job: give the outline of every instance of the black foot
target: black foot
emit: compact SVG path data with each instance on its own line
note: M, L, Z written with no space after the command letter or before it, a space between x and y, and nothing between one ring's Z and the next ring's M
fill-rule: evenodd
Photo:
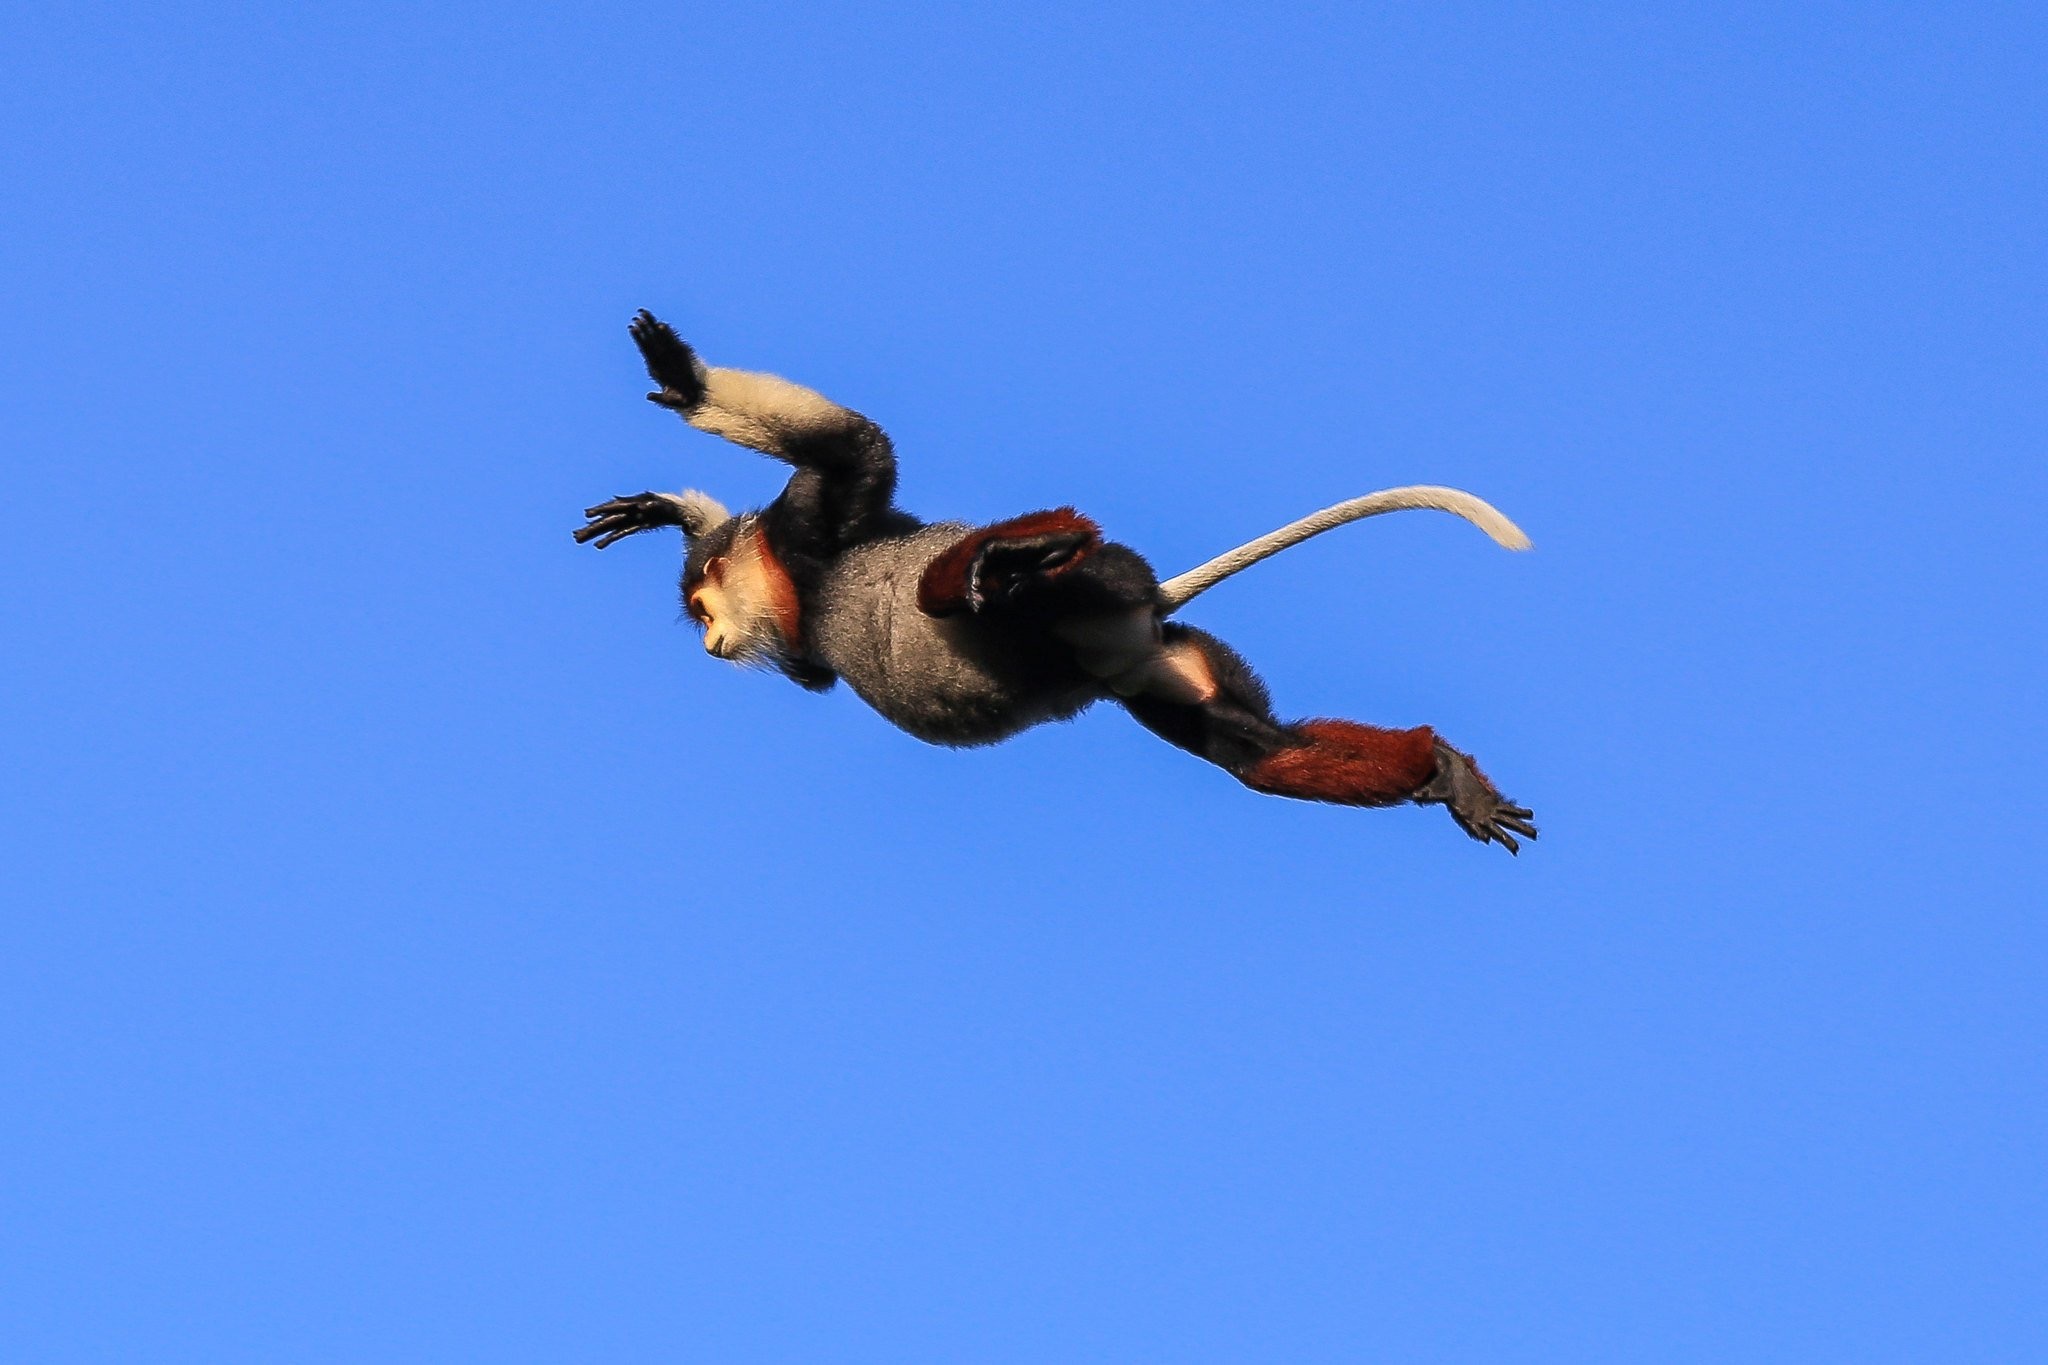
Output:
M1516 835L1532 840L1538 837L1531 810L1508 801L1479 770L1471 758L1439 741L1436 745L1437 773L1413 798L1419 804L1444 804L1460 828L1476 841L1501 843L1512 855L1519 853Z

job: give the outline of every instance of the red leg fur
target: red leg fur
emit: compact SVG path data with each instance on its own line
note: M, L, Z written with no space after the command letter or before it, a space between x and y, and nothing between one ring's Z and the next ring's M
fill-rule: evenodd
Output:
M1311 720L1287 728L1309 743L1299 747L1278 750L1247 767L1240 776L1245 785L1270 794L1356 806L1381 806L1403 801L1431 780L1436 771L1435 734L1428 726L1398 732L1341 720Z
M991 541L1022 540L1048 535L1081 533L1089 536L1089 544L1047 575L1053 578L1079 564L1102 538L1098 525L1069 506L1030 514L976 530L945 550L928 565L919 582L919 607L930 616L945 616L968 610L971 605L971 575L978 556Z

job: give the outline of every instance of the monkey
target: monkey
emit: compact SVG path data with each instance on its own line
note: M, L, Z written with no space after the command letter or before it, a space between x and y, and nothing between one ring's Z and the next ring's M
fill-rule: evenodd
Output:
M1217 766L1256 792L1349 806L1442 805L1467 836L1519 854L1519 840L1538 837L1531 810L1505 798L1471 758L1425 726L1393 730L1342 719L1279 720L1265 684L1235 648L1171 616L1195 596L1254 563L1348 521L1414 507L1448 511L1474 523L1507 549L1527 549L1529 539L1497 509L1462 491L1425 485L1388 490L1325 508L1163 583L1146 560L1069 505L983 525L923 520L897 507L894 445L874 421L776 375L707 366L673 328L641 309L628 326L655 386L645 397L700 429L784 462L793 469L782 492L765 507L735 514L704 492L639 492L589 506L573 538L601 549L645 531L674 526L684 537L681 603L714 658L779 672L806 689L824 692L842 680L884 719L922 741L956 748L997 743L1038 724L1069 719L1096 702L1112 701L1153 734Z

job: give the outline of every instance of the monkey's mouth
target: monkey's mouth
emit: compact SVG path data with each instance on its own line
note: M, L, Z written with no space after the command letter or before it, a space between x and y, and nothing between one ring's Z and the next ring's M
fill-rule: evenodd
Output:
M705 648L714 657L724 661L743 664L751 662L761 649L761 642L746 636L736 636L727 635L714 642L707 642Z

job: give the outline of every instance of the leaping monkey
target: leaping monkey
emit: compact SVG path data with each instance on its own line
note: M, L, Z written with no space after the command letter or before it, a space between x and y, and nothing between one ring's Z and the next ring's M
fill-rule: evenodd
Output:
M927 523L895 506L896 465L890 440L872 420L776 376L707 366L669 326L642 310L628 328L658 389L646 396L692 425L794 466L785 490L765 508L736 515L702 492L630 494L588 508L574 539L603 548L637 532L673 525L686 537L682 602L714 657L776 669L808 689L826 691L840 678L888 721L924 741L957 747L995 743L1042 722L1068 719L1097 700L1115 700L1146 728L1264 793L1347 805L1442 804L1470 837L1518 852L1517 838L1536 838L1531 811L1504 798L1470 758L1425 727L1394 731L1337 718L1283 722L1274 717L1266 687L1238 652L1209 634L1169 618L1199 593L1256 562L1335 526L1387 511L1427 507L1467 518L1507 549L1528 549L1524 533L1485 501L1451 488L1415 486L1384 491L1331 506L1162 583L1146 560L1069 506L991 524Z

